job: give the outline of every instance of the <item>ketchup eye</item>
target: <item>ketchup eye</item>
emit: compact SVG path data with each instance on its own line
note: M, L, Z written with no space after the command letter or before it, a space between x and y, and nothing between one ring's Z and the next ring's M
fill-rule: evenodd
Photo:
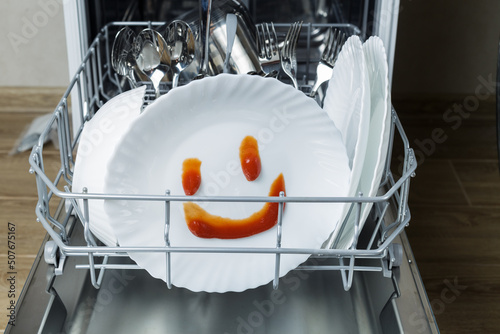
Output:
M201 174L200 170L201 162L198 158L189 158L184 160L183 164L182 183L184 191L186 195L194 195L200 187L201 181Z
M243 172L245 176L248 181L253 181L259 177L261 170L261 162L259 153L257 140L251 136L246 136L242 141L240 147L240 161Z

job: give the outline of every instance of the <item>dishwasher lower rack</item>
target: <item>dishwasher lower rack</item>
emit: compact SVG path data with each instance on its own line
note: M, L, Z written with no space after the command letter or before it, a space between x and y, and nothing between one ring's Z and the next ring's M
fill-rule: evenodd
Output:
M354 271L367 271L382 272L385 277L391 277L391 270L401 262L401 246L393 242L410 221L408 202L410 180L416 168L416 160L395 110L392 110L392 123L389 148L379 197L323 198L296 197L264 198L270 202L280 202L282 207L286 202L331 203L351 203L351 214L357 215L354 241L350 249L337 249L333 242L333 248L303 249L281 247L280 233L276 237L276 248L210 248L170 247L167 233L165 247L107 247L96 242L89 228L88 201L99 199L114 200L127 199L161 201L167 206L172 200L187 201L189 197L116 195L112 194L79 194L71 192L72 174L79 137L85 124L105 101L125 89L121 81L113 72L110 65L111 32L126 23L112 23L103 28L90 47L82 63L30 156L31 172L35 174L38 194L36 215L52 239L45 246L45 261L55 266L55 275L63 275L65 264L70 257L87 258L87 263L78 265L76 269L88 269L93 287L99 288L106 272L115 269L127 269L142 270L134 263L116 264L114 260L127 257L129 252L165 252L167 257L176 252L227 252L276 254L276 258L273 287L278 288L280 274L279 269L280 257L284 254L307 254L314 258L328 259L300 265L297 270L320 270L339 271L345 291L352 287ZM315 48L311 34L321 30L326 25L306 25L305 48L301 51L309 60L302 63L302 90L307 91L310 82L309 71L319 59L319 52ZM43 153L45 140L53 128L57 129L61 164L56 175L50 176L46 173ZM400 140L403 148L401 176L396 179L391 171L395 140ZM373 203L371 216L376 222L372 228L360 229L359 214L361 206L366 203ZM83 226L84 242L76 245L69 242L75 215ZM64 202L65 214L56 214L53 207L55 202ZM149 22L133 22L125 25L148 27L162 24ZM250 199L243 197L223 199L228 202L240 202ZM170 266L166 266L167 287L171 287ZM390 219L386 214L390 205L395 213ZM218 197L205 197L206 201L219 201ZM342 29L350 29L355 33L357 29L343 24ZM83 200L84 208L79 208L76 200ZM164 222L168 228L169 219L167 214ZM279 219L278 230L281 224Z

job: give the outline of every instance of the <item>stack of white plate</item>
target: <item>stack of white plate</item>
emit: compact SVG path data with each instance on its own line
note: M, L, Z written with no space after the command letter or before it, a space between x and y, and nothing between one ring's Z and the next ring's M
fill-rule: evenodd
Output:
M329 84L324 103L324 109L339 129L347 149L351 171L350 176L350 186L348 196L353 197L361 195L372 197L377 195L385 165L388 151L391 125L391 105L389 89L388 68L385 49L382 40L375 36L371 37L364 43L356 36L352 36L347 40L340 53ZM328 242L326 247L349 248L355 239L356 209L351 209L351 203L347 203L344 207L341 224L334 232ZM359 224L360 231L372 207L372 203L364 203L361 208Z

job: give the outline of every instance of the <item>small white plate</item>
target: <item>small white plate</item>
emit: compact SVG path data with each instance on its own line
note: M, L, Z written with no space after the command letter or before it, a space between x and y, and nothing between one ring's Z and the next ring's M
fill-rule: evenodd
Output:
M336 61L326 94L323 108L340 131L347 150L351 170L348 197L358 196L358 187L362 173L368 142L368 134L370 123L370 91L369 80L366 68L362 43L358 36L351 36L345 43ZM326 246L331 247L334 241L342 230L336 229ZM345 203L341 222L348 214L352 203ZM349 221L344 229L353 223Z
M81 134L75 163L72 186L72 191L80 194L85 186L89 193L102 193L106 168L109 159L117 143L140 113L146 88L143 86L123 93L112 98L101 107L91 120L86 123ZM109 220L104 210L103 200L89 200L89 223L91 232L107 246L115 246L118 242L109 224ZM83 213L83 201L79 200L79 206Z
M287 196L343 196L347 195L349 170L346 152L339 132L327 115L314 101L295 89L276 80L255 76L223 74L195 81L171 91L151 104L123 137L110 160L104 188L106 193L164 195L167 189L174 195L184 196L181 183L183 159L195 157L201 160L202 183L197 195L230 196L267 196L272 182L282 172L284 176ZM172 281L174 285L196 291L218 292L241 291L269 283L274 277L275 254L209 253L173 253L171 257ZM124 200L115 201L107 200L104 205L120 246L165 246L164 236L165 204L160 202ZM342 204L321 204L287 203L283 218L282 247L319 248L336 226L342 212ZM171 201L170 244L176 247L276 247L276 227L251 237L227 240L198 238L187 229L181 202ZM241 171L239 160L239 145L247 134L258 139L263 171L257 180L248 183ZM207 202L202 204L207 211L213 214L233 218L243 218L260 209L264 203L231 203ZM154 277L166 280L166 259L164 253L129 252L130 257ZM308 258L307 254L286 254L281 257L280 276L284 275Z

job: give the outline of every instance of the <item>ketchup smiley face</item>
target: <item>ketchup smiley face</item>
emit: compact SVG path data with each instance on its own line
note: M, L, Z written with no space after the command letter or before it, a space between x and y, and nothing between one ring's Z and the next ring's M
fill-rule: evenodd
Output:
M184 212L187 225L193 235L202 238L236 239L251 236L265 231L276 225L278 219L279 203L265 203L260 210L243 219L234 219L211 214L195 203L187 202L183 204L184 206ZM246 136L243 140L240 146L240 161L243 173L248 181L254 181L259 177L261 170L261 163L257 141L254 137ZM202 181L201 173L200 169L201 161L195 158L190 158L185 160L183 164L182 183L186 195L194 195L198 189ZM285 182L283 174L279 174L270 187L268 196L279 196L280 192L285 192Z

